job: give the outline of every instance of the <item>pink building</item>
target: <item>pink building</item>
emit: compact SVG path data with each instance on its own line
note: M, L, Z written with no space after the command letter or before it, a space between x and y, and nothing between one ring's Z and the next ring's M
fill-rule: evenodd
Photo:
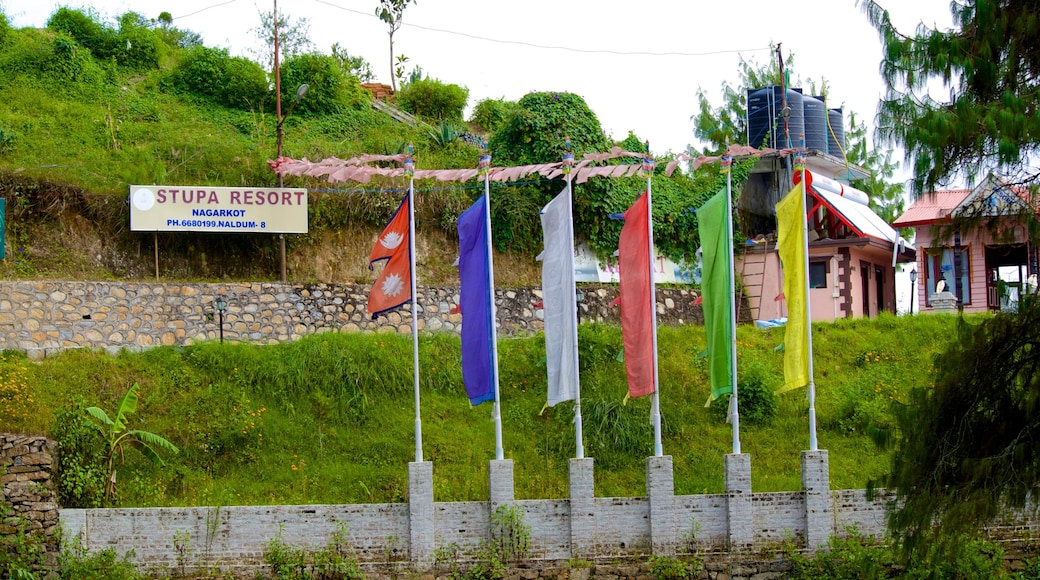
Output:
M900 237L897 231L873 212L867 205L867 194L849 185L849 181L866 177L866 171L819 151L810 151L806 164L809 184L806 202L809 237L810 308L812 321L832 321L839 318L872 317L882 312L896 312L895 273L898 263L915 261L914 246ZM743 188L737 204L742 230L756 236L736 258L741 288L755 320L770 320L787 317L787 303L782 293L783 273L775 245L776 236L775 205L793 186L790 151L766 150L755 154L761 158Z
M933 298L940 285L957 299L958 307L967 312L980 312L1014 308L1023 292L1036 290L1037 250L1030 243L1024 216L1032 212L1026 189L1011 186L996 176L990 175L973 189L948 190L925 194L894 222L895 227L914 227L916 232L916 245L920 250L914 268L919 275L914 299L923 313L933 309Z

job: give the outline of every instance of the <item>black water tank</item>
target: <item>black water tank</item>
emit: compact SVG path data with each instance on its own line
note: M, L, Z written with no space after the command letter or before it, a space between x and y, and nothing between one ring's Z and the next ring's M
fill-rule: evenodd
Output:
M828 109L828 116L829 126L827 135L828 147L827 152L831 155L844 159L844 152L845 142L843 122L843 112L842 108Z
M802 101L803 107L805 134L805 145L808 150L815 150L827 153L827 133L828 112L821 97L803 96Z
M772 147L777 148L798 147L799 139L805 129L801 89L786 90L786 105L789 110L787 121L787 131L788 139L785 139L784 122L784 89L780 86L748 90L748 144L753 147Z

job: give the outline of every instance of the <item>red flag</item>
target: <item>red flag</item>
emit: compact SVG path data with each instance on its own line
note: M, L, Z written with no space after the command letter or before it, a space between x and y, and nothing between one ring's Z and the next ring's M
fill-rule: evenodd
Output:
M654 393L654 366L652 305L650 301L652 284L649 255L648 196L643 193L624 214L624 222L619 243L619 295L625 363L630 397L635 398Z
M411 298L411 262L409 238L409 206L410 196L406 196L390 221L384 229L370 255L370 270L376 261L387 260L385 267L374 283L367 303L367 312L374 318L383 313L396 308L408 302Z

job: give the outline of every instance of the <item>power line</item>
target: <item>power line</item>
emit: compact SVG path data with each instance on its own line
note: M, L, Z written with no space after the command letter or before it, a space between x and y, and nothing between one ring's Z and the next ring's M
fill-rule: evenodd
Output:
M190 17L209 10L215 8L236 2L238 0L227 0L227 1L209 6L188 14L180 16L174 17L173 20L177 20Z
M549 50L559 50L578 53L593 54L608 54L622 56L667 56L696 57L723 54L772 50L771 47L758 47L747 49L733 49L699 52L680 52L676 51L664 52L642 51L622 51L602 49L587 49L556 45L544 45L522 41L497 39L468 33L430 27L403 22L402 26L477 40L501 44L509 44ZM335 4L326 0L313 0L314 2L344 11L373 18L377 18L374 14L363 12Z

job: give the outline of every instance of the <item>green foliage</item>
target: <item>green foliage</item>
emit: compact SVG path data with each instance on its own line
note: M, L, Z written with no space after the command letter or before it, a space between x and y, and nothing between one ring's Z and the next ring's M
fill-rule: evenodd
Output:
M609 148L598 119L579 95L563 92L535 92L527 94L518 101L516 114L509 117L508 122L490 139L489 148L497 165L526 165L559 161L565 150L565 140L569 138L576 156L589 152L603 152Z
M871 170L867 178L856 182L854 186L869 194L869 207L889 224L904 213L904 183L893 181L895 170L899 168L899 162L892 160L893 149L874 147L868 142L866 124L857 121L855 112L850 111L847 116L845 131L846 149L843 153L849 162Z
M34 29L26 29L11 34L11 39L0 53L0 70L6 78L17 79L18 84L33 87L41 85L62 95L74 96L87 93L94 99L105 81L105 74L89 52L64 33L50 34Z
M281 580L360 580L365 577L351 549L345 526L341 524L332 535L328 544L317 550L311 550L286 543L282 537L282 530L273 538L263 545L263 559L274 578Z
M694 133L698 139L709 144L702 149L703 154L716 154L724 149L727 143L747 145L747 90L782 84L780 74L776 61L769 59L765 65L760 65L754 60L749 61L740 56L739 82L735 85L725 80L721 85L722 105L717 107L713 106L704 88L698 87L697 98L698 112L690 118L694 121ZM794 64L794 55L789 53L785 65L787 70L791 70ZM756 148L762 144L750 144Z
M11 34L11 28L7 16L0 10L0 48L4 45L9 38Z
M906 402L894 408L897 429L880 432L879 443L894 446L891 471L881 483L895 491L901 504L890 516L890 526L908 552L915 553L956 538L1000 516L1009 507L1021 507L1040 490L1040 454L1034 445L1040 435L1040 410L1036 403L1040 394L1040 369L1036 366L1035 346L1040 340L1040 301L1026 300L1017 313L1001 313L974 324L962 320L956 332L956 345L936 357L934 387L913 389Z
M660 556L650 556L650 574L656 580L685 580L695 578L699 578L704 567L703 562L699 557L695 556L689 557L682 559L674 557Z
M514 505L500 505L491 515L491 539L482 541L475 554L476 561L461 577L471 580L487 580L504 578L509 564L524 558L529 548L531 528L524 521L523 512Z
M120 557L114 548L108 548L99 551L89 552L81 541L77 540L64 544L58 558L58 577L62 580L145 580L147 576L137 572L136 568L130 560L133 554L132 550Z
M996 171L1033 184L1039 177L1031 162L1040 147L1040 117L1037 113L1040 61L1035 56L1040 48L1040 17L1033 2L1026 0L970 0L951 5L953 27L948 30L931 29L921 24L913 34L904 34L894 27L885 8L872 0L859 2L880 36L885 53L880 68L888 89L879 107L879 135L889 143L903 146L913 163L913 188L915 195L930 191L950 178ZM940 81L948 90L946 99L928 96L928 88Z
M363 57L350 55L346 49L337 42L332 45L331 50L331 55L337 62L342 70L346 75L355 77L361 82L366 83L374 81L375 77L370 64Z
M540 222L529 218L539 215L541 209L547 201L532 196L529 188L506 186L491 190L492 241L498 251L515 251L526 254L536 254L542 250L542 232Z
M401 67L399 65L395 75L394 66L395 66L394 49L394 35L400 27L403 22L403 13L409 4L415 2L415 0L379 0L379 4L375 10L375 15L388 26L392 88L397 91L397 80L401 75Z
M87 416L82 405L75 402L57 408L51 434L58 444L56 489L59 503L64 508L93 508L102 506L105 492L105 463L104 440L95 425Z
M767 425L776 417L779 410L779 400L774 391L781 386L781 381L775 371L771 373L762 362L755 360L749 361L738 361L743 363L738 382L738 410L740 425ZM724 424L728 418L729 396L723 396L712 402L710 409L712 418Z
M855 529L850 529L846 538L831 538L826 550L817 551L813 556L790 548L786 554L793 567L784 577L793 580L834 580L879 579L893 577L896 566L896 559L890 547L859 534Z
M309 18L293 18L283 11L278 14L277 28L279 55L279 62L283 62L288 59L312 51L314 46L310 39ZM256 37L262 39L261 47L253 52L254 56L264 69L273 72L274 64L275 26L274 15L272 11L262 11L260 15L260 22L259 26L249 31Z
M333 114L346 110L356 110L366 106L369 100L369 93L361 88L358 78L346 75L335 57L314 53L306 53L286 59L281 68L281 81L283 112L294 100L299 86L305 84L309 86L307 93L295 106L296 113Z
M11 149L14 145L16 137L16 134L12 131L0 129L0 155Z
M45 550L45 540L40 532L32 530L30 523L16 516L4 501L4 496L0 493L0 578L15 580L36 580L43 577L46 565ZM6 473L0 464L0 477Z
M457 126L452 123L442 123L435 129L431 129L430 132L431 139L436 146L443 148L448 146L455 142L459 139L460 134Z
M140 387L135 382L118 402L115 415L112 419L100 407L86 407L85 412L98 422L98 428L105 441L106 467L106 476L105 499L109 500L115 495L116 468L114 462L117 454L122 458L124 450L123 446L135 447L152 462L160 466L165 465L155 448L160 448L174 454L178 453L178 448L163 437L147 431L128 429L129 416L136 412Z
M130 416L135 423L176 443L182 450L176 455L163 454L164 469L131 452L119 472L118 506L255 505L278 503L389 503L407 500L407 475L401 467L414 457L414 410L410 336L344 332L308 336L287 344L220 344L215 341L116 354L83 350L57 353L31 365L35 415L48 416L71 400L116 401L127 384L139 383L146 397L146 414ZM836 489L860 489L883 473L891 458L860 431L847 431L837 421L856 387L897 376L899 393L930 381L933 356L957 339L956 317L883 317L813 325L819 443L830 452L832 486ZM632 497L645 494L645 458L654 452L649 397L628 400L619 326L587 322L579 326L582 402L586 456L596 458L597 496ZM505 444L517 466L516 493L519 499L567 497L567 459L574 456L573 404L569 402L544 410L546 390L544 337L537 335L499 340L499 364ZM473 476L485 469L495 435L487 406L470 408L462 386L459 336L447 332L419 334L424 457L436 462L435 494L446 501L487 501L487 479ZM695 357L706 345L702 326L659 327L658 338L663 449L675 458L677 495L724 492L721 452L729 446L731 426L714 422L703 404L708 395L707 373ZM801 489L798 455L805 447L805 390L782 394L774 421L742 431L743 445L754 453L755 493ZM779 377L784 355L773 350L783 341L783 329L764 330L742 325L738 330L738 358L742 367L754 361ZM41 432L48 428L20 411L8 427L20 432ZM103 452L105 443L83 437L82 444ZM872 349L885 354L876 361L864 362ZM598 285L581 286L588 297L598 293ZM0 362L4 374L14 362Z
M201 97L226 107L247 110L257 108L266 100L268 93L268 84L266 73L254 62L242 57L231 57L226 50L201 46L197 46L186 50L177 64L162 81L162 85L165 90L176 93Z
M445 83L436 79L424 78L403 85L396 95L397 104L406 111L425 119L457 123L461 123L463 119L463 114L469 95L469 89L458 85Z
M96 12L61 7L52 14L47 23L48 28L57 32L67 34L79 44L91 52L100 61L111 61L134 70L150 70L158 67L159 60L165 51L165 45L161 37L153 32L146 19L134 12L128 12L119 18L119 28L115 29L99 21Z
M507 123L510 117L518 108L518 104L514 101L508 101L504 99L483 99L475 105L470 122L476 125L485 133L493 133L497 131Z

